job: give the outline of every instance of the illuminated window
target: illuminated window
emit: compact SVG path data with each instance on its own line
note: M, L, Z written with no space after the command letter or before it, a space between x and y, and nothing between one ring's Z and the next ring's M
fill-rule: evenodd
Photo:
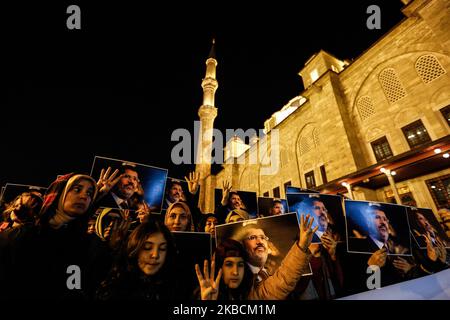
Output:
M316 69L314 69L310 74L310 75L312 82L313 82L319 78L318 70Z
M314 175L314 171L311 171L305 174L306 187L308 188L308 189L316 187L316 184Z
M383 137L371 143L373 151L375 155L377 162L387 159L393 156L392 152L386 137Z
M418 146L431 141L430 137L429 137L428 133L421 120L418 120L402 128L402 130L411 148Z
M427 180L426 183L428 187L429 191L432 196L437 208L448 208L450 204L450 175L446 175L433 179Z
M439 110L441 111L441 112L444 117L444 118L449 126L450 126L450 105L445 107Z

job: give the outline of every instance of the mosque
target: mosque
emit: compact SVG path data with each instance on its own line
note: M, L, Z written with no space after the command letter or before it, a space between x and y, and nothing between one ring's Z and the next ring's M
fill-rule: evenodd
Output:
M201 176L202 192L200 196L200 207L207 212L214 212L214 188L221 188L224 180L232 182L233 189L256 192L258 196L285 198L285 186L291 186L312 189L331 194L341 193L353 199L398 203L436 210L450 206L450 66L450 2L443 0L402 0L404 19L386 34L352 61L341 60L322 50L310 57L298 73L303 82L305 90L295 97L287 97L289 101L264 122L264 132L269 140L277 133L280 141L275 149L270 147L260 153L262 140L251 136L248 143L238 137L229 140L224 150L226 163L218 174L211 174L211 153L212 135L206 134L199 145L201 161L196 167ZM213 128L218 110L215 106L214 97L219 84L216 75L217 62L213 46L206 62L206 75L202 82L203 102L198 111L203 133ZM265 174L263 168L276 160L277 174ZM256 154L259 159L258 164L247 161Z

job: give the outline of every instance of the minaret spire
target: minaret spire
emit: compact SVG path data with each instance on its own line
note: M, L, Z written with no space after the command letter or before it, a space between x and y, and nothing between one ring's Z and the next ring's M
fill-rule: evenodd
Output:
M210 205L212 196L208 189L211 184L211 162L213 134L213 128L214 120L217 115L217 109L215 106L215 93L218 87L218 83L216 79L216 72L217 62L215 54L215 39L213 39L211 49L207 59L206 60L206 73L201 85L203 89L203 103L199 108L198 113L200 120L200 129L197 146L196 165L196 172L200 174L200 183L202 187L200 190L199 204L202 211L211 210Z
M216 59L215 48L215 38L213 38L212 41L212 45L209 53L208 58L211 58Z
M215 40L213 37L210 52L206 61L206 72L205 77L202 82L203 94L203 105L214 106L215 91L216 91L218 87L218 83L216 79L216 68L218 63L215 56Z

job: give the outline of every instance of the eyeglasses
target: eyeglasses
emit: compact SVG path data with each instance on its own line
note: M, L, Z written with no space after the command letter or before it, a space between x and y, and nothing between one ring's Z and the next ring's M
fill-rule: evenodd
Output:
M246 239L250 241L254 241L258 239L268 241L269 239L270 238L264 235L251 235L252 236L248 236Z

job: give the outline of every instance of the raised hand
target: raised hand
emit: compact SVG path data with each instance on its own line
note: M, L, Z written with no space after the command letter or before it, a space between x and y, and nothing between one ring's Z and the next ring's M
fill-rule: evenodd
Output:
M222 200L221 202L223 206L225 206L227 205L229 193L231 192L232 186L229 181L223 181L222 186L222 192L223 190L222 196Z
M191 194L196 194L198 190L199 186L200 173L198 172L190 172L189 174L189 178L185 176L185 180L187 181L188 185L188 189Z
M368 261L368 265L375 265L381 268L382 267L385 265L387 256L387 252L388 252L386 248L381 248L383 249L378 250L372 254Z
M200 268L198 264L195 265L195 269L199 283L201 292L201 300L217 300L219 291L220 279L222 275L222 269L220 269L217 276L214 281L215 265L215 258L214 254L211 263L211 271L209 274L209 268L207 259L204 262L204 270L202 275Z
M337 243L333 238L331 234L328 231L324 233L321 238L322 245L324 248L329 254L332 260L336 260L336 251Z
M107 167L109 168L105 171L103 168L101 171L99 179L97 183L98 193L100 198L107 194L122 177L122 175L117 176L119 172L118 168L110 175L111 171L111 167Z
M299 236L298 245L302 251L307 252L309 245L311 244L314 233L317 231L319 226L317 226L313 229L311 229L312 225L314 221L314 217L310 217L308 213L305 218L303 214L302 214L300 218L300 231Z

